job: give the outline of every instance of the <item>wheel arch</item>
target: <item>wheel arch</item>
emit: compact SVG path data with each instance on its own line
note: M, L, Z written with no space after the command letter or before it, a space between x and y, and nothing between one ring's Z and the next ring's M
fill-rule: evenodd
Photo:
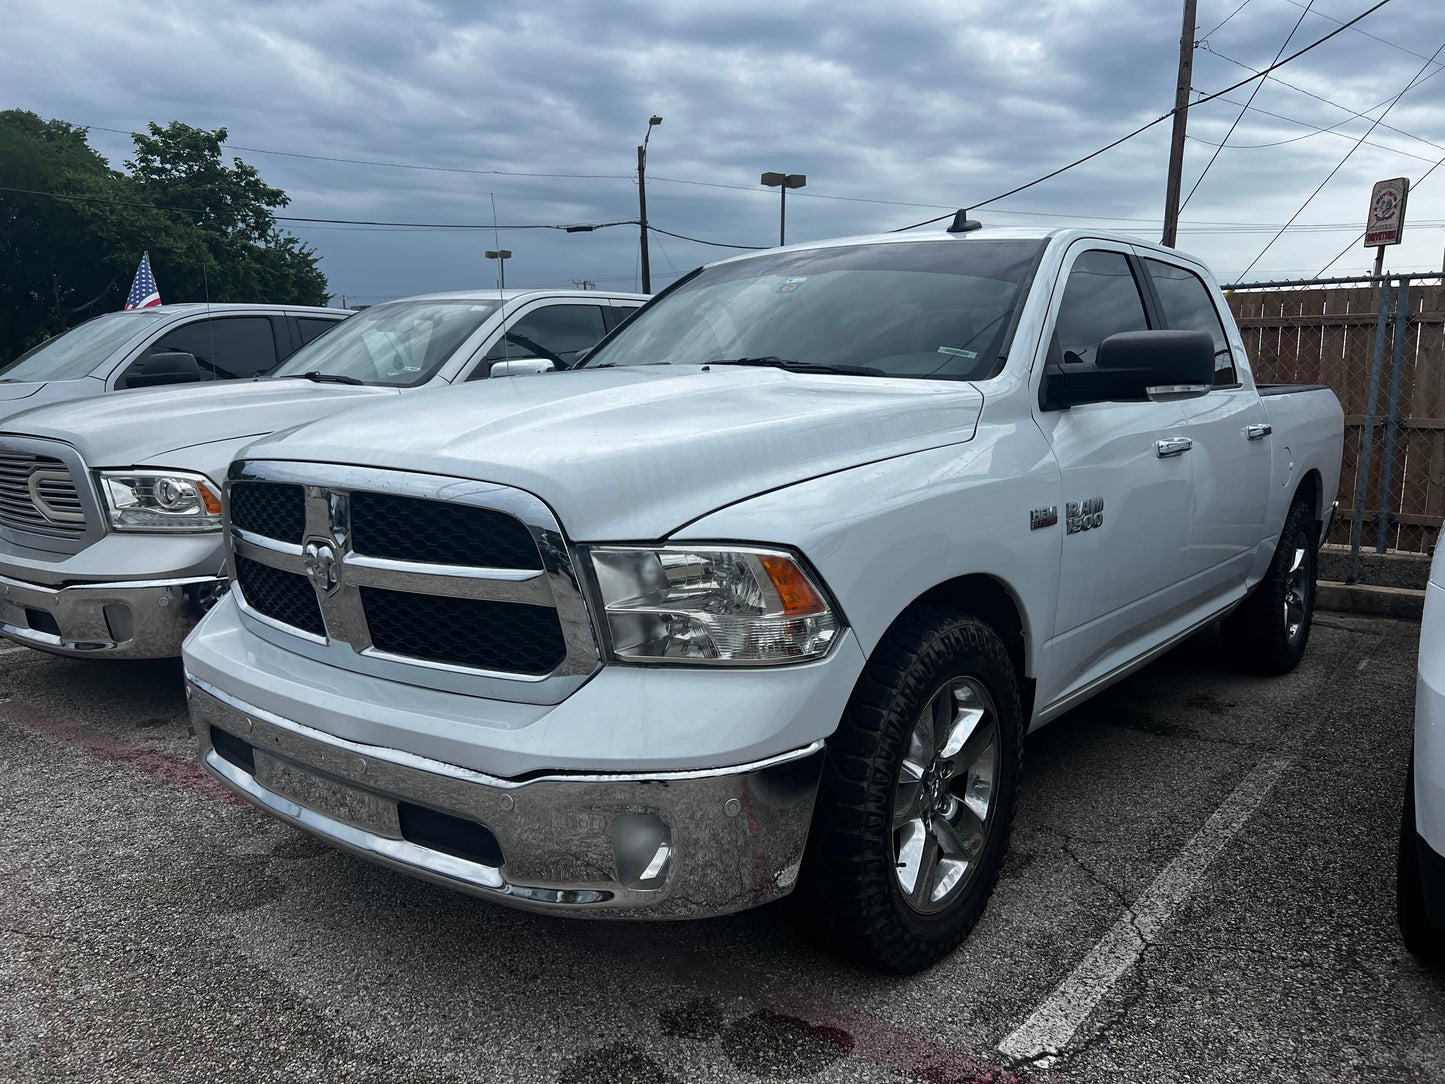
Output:
M1034 686L1033 666L1036 654L1031 645L1027 613L1016 591L1003 578L987 573L972 573L958 576L935 585L920 594L901 609L889 625L890 630L915 610L925 606L941 606L978 617L995 630L1003 641L1018 676L1026 719L1031 717Z

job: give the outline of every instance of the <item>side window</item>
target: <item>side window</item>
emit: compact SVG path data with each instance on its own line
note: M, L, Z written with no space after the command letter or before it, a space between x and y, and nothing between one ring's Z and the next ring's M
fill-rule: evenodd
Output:
M1114 333L1147 329L1148 323L1142 299L1127 259L1122 253L1096 250L1083 253L1075 261L1069 275L1055 324L1054 357L1066 372L1075 367L1092 367L1101 341Z
M606 332L603 311L598 305L550 305L530 312L508 326L506 333L488 352L472 378L486 377L492 363L500 360L539 357L562 362L566 367L574 364L578 353L594 345Z
M1238 384L1238 379L1227 339L1218 312L1213 303L1210 290L1200 278L1189 270L1152 259L1145 259L1147 267L1169 327L1174 329L1206 331L1213 337L1215 348L1215 386Z
M299 332L302 345L308 344L317 337L341 321L309 317L296 317L296 325Z
M176 351L194 354L204 379L220 380L252 377L272 369L279 362L272 324L268 317L224 317L197 321L165 333L149 349L150 354Z

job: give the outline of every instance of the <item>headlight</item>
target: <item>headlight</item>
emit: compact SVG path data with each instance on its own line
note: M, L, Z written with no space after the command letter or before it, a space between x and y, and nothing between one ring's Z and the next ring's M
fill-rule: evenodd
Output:
M622 660L696 664L770 664L806 661L826 655L839 630L839 621L823 593L792 556L782 551L748 548L689 548L595 547L590 550L615 656Z
M100 488L107 506L111 526L118 530L154 531L159 530L200 530L219 529L222 523L219 488L203 475L185 472L157 470L99 471Z

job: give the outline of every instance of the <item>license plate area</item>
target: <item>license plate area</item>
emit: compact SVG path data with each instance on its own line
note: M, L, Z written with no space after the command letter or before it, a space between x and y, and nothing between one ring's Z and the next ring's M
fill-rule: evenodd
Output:
M301 768L289 762L269 755L258 749L254 751L256 781L263 787L309 810L371 833L394 839L402 838L396 803L370 793Z

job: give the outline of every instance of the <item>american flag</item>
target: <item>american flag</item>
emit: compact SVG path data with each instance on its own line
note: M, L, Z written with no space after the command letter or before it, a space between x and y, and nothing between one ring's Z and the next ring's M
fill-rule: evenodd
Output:
M124 308L128 310L162 305L160 295L149 264L147 251L143 256L137 270L128 296Z

